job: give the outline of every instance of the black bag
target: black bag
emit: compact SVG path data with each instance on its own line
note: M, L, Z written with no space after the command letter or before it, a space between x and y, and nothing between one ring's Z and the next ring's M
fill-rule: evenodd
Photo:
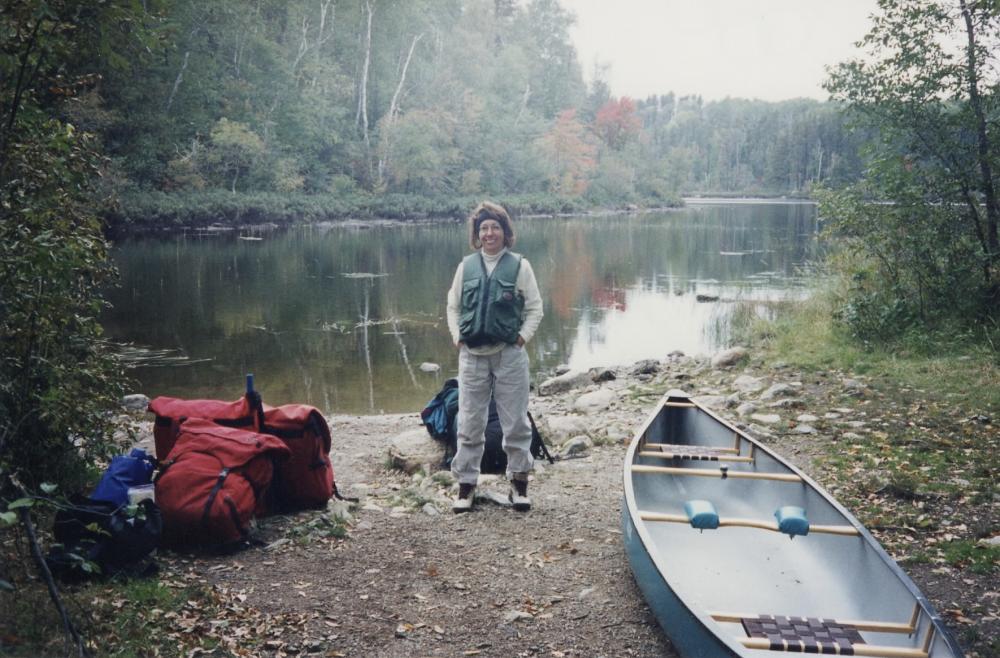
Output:
M506 472L507 462L507 456L502 447L503 435L495 400L491 399L489 405L488 420L485 432L485 446L479 472L489 474L502 474ZM450 469L451 463L457 451L457 413L450 418L446 438L446 450L442 465L442 469ZM528 418L531 425L532 435L530 450L535 459L546 459L551 463L555 462L548 450L529 411Z
M109 576L124 572L144 575L156 566L143 561L158 545L162 532L162 519L159 508L151 499L138 502L134 514L130 514L128 506L82 497L72 499L72 506L57 512L53 530L54 538L58 545L53 547L45 561L54 575L64 581L79 580L89 575L84 566L84 561L96 564L100 569L100 575Z

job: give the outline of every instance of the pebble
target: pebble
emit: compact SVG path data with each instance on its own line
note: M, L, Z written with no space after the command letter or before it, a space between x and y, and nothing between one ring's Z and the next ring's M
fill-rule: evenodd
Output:
M812 423L818 421L818 417L811 414L804 413L796 417L796 420L801 423Z

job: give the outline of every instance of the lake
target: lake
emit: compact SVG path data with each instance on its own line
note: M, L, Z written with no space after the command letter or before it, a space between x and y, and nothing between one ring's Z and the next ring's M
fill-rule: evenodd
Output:
M264 399L269 404L310 403L329 413L417 412L457 369L457 356L445 323L445 294L459 261L468 251L465 224L448 222L411 224L329 224L253 234L233 231L132 238L117 243L112 253L121 275L120 286L106 292L112 307L101 317L110 339L121 343L139 391L150 395L236 399L242 392L244 373L253 372ZM807 267L816 250L816 212L813 204L785 202L740 202L701 200L677 211L622 215L525 219L516 223L518 251L532 262L544 298L545 318L528 349L536 382L550 375L560 363L582 369L663 357L677 349L687 354L710 353L726 345L735 314L768 314L769 302L806 295L811 281ZM420 364L439 364L438 372L423 372Z

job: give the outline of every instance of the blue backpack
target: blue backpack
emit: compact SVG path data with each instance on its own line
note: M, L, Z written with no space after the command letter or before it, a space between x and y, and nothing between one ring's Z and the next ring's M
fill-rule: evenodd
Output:
M114 457L91 496L91 500L105 501L120 506L128 503L128 488L152 483L152 474L155 468L155 460L140 448L135 448L127 455L121 455Z
M453 420L457 414L458 408L458 383L455 378L446 380L442 389L425 407L421 412L421 419L429 433L433 438L444 441L448 440L450 429L453 433Z

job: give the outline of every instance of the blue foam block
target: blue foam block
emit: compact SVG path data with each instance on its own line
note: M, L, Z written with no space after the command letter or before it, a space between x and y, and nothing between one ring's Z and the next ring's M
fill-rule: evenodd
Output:
M775 511L774 515L777 520L779 531L790 536L794 536L799 535L804 536L808 534L809 528L809 523L807 519L803 508L795 506L784 506Z
M685 503L684 508L686 514L693 528L702 530L707 529L717 529L719 526L719 516L715 507L710 501L704 500L690 500Z

